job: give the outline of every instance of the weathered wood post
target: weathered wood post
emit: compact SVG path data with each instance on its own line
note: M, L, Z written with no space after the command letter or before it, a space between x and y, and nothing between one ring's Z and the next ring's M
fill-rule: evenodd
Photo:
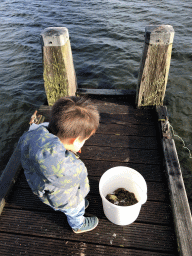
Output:
M136 103L138 107L146 106L163 105L163 104L168 76L171 58L172 47L174 35L174 30L172 26L168 25L164 25L160 26L147 26L145 29L145 41L141 63L138 81L138 85L136 99Z
M49 27L43 31L41 35L42 37L42 41L43 45L42 49L43 55L43 74L45 91L47 96L48 105L52 106L56 100L64 96L71 96L75 95L77 87L76 76L74 68L73 60L68 30L64 27Z

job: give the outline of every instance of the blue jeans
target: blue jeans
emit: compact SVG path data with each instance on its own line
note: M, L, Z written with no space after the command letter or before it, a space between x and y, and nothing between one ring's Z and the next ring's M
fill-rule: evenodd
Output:
M68 223L71 227L73 229L78 229L82 226L84 221L85 205L85 200L81 200L83 201L75 208L65 210L67 209L63 209L52 208L57 211L59 211L58 210L62 212L66 215Z

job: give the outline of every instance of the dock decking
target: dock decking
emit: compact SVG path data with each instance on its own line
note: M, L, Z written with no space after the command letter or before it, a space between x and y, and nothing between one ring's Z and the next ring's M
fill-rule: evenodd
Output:
M99 99L93 99L97 102L101 117L100 126L96 134L89 139L83 147L80 157L87 167L88 171L91 190L87 198L91 202L85 213L96 215L99 219L99 226L93 231L81 234L74 234L67 223L66 218L61 212L55 212L49 207L43 204L31 191L26 181L22 170L7 200L0 218L0 255L7 255L106 255L173 256L179 255L177 245L173 222L172 211L170 204L168 188L163 165L163 153L158 134L157 116L154 109L135 109L132 104L122 98L118 100L109 97ZM138 219L130 225L126 226L118 226L108 221L103 212L102 203L99 193L99 181L102 174L108 169L115 166L127 166L135 169L142 174L147 183L148 193L148 200L142 207ZM47 106L40 108L39 113L44 115L47 121L49 114Z

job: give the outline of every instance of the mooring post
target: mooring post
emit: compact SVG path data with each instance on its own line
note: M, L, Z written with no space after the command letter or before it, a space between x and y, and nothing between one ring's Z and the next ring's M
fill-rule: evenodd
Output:
M147 26L145 29L145 41L144 45L143 54L141 61L136 99L136 103L138 107L147 106L163 105L163 103L168 77L169 70L170 66L172 47L174 35L174 30L172 26L168 25L162 25L160 26Z
M67 96L75 96L77 87L76 76L74 66L68 30L64 27L49 27L44 30L41 35L42 39L42 43L43 61L43 74L45 91L47 96L48 105L52 106L56 100L62 97Z

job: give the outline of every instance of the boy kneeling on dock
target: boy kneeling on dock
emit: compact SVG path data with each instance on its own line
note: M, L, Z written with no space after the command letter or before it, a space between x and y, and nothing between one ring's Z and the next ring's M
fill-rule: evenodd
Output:
M23 135L20 140L21 154L21 163L28 183L33 192L40 198L42 202L52 207L54 210L63 212L67 217L68 222L74 232L79 233L86 232L94 229L98 224L98 218L94 216L92 217L84 217L85 210L88 206L88 202L85 198L89 192L89 183L87 175L87 170L83 162L77 158L76 153L80 151L85 142L91 135L95 133L99 125L99 114L96 107L88 99L77 97L66 97L58 100L52 108L50 123L44 123L40 125L32 124L28 132Z

